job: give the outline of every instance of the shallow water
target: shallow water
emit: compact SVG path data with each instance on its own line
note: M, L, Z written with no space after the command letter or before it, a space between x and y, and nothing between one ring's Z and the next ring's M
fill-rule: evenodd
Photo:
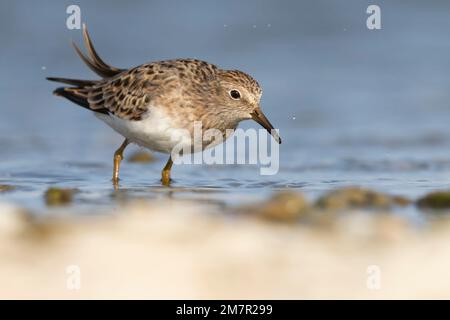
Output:
M381 1L383 30L370 32L365 25L367 1L327 1L293 2L257 1L212 3L207 1L192 4L175 2L153 3L138 0L131 5L118 2L80 1L83 21L87 23L97 49L107 62L119 66L132 66L148 61L182 57L194 57L210 61L226 68L238 68L253 75L264 88L262 108L280 132L284 142L280 147L280 171L274 176L260 176L258 166L225 166L187 165L174 167L172 189L160 187L159 176L167 156L159 154L157 162L149 164L122 163L120 191L115 191L111 184L112 154L122 141L120 137L85 110L51 95L55 85L44 80L45 76L65 76L77 78L95 78L76 56L69 44L70 37L81 43L81 32L65 29L66 3L21 1L1 1L0 6L0 40L6 45L0 52L0 148L2 152L0 163L0 184L12 184L17 190L0 194L0 201L13 201L42 212L45 208L43 194L49 186L77 188L81 191L75 196L74 212L94 212L129 197L175 197L215 203L220 206L260 200L278 189L299 189L312 198L335 187L357 185L415 198L431 190L450 188L450 83L448 73L450 65L450 3L445 1L423 2ZM242 127L257 127L254 123L246 122ZM137 148L131 147L125 152L130 155Z

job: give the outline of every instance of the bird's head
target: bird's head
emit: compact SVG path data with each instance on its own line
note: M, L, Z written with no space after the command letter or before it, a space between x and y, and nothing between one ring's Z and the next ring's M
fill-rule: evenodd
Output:
M222 70L219 74L220 91L221 101L224 101L224 106L233 117L239 121L253 119L268 131L278 143L281 143L281 138L275 130L273 126L263 113L260 107L260 101L262 93L262 90L257 81L247 74L241 71L235 70Z

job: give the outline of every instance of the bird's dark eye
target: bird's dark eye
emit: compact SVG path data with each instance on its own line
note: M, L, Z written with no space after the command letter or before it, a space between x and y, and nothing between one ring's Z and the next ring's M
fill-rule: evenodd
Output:
M237 90L231 90L229 93L232 99L239 100L241 97L241 95L239 91Z

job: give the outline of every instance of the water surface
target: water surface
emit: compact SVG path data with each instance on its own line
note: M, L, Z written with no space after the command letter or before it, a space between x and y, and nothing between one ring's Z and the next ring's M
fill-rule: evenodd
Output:
M121 143L122 138L85 110L50 94L56 85L45 80L48 75L95 79L94 75L82 64L68 43L70 38L81 43L81 32L65 28L65 9L71 1L1 1L0 6L0 38L3 45L0 51L0 151L0 183L18 186L16 191L0 194L0 201L13 201L37 210L45 210L43 194L49 186L77 188L81 191L75 196L75 207L89 213L114 204L124 197L171 197L216 203L220 205L235 204L263 199L275 190L292 189L303 191L311 198L336 187L357 185L415 198L431 190L450 188L450 58L450 3L445 1L379 1L382 11L382 31L369 31L365 25L367 1L265 1L192 2L164 1L157 2L80 1L83 22L87 23L98 51L110 63L119 67L130 67L149 61L183 57L204 59L225 68L237 68L252 74L264 88L262 108L280 132L284 142L280 147L280 170L276 176L260 176L258 166L220 166L190 165L174 167L172 189L162 188L159 181L160 171L166 160L166 155L157 155L159 161L149 164L123 163L120 191L115 191L110 182L113 152ZM246 122L241 127L257 127L256 123ZM137 150L131 146L126 154Z

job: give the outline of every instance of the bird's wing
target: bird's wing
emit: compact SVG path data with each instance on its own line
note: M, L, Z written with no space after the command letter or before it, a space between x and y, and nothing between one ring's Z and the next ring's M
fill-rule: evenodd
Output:
M161 98L162 92L166 96L177 90L179 78L177 73L170 69L161 69L158 65L152 64L140 66L122 73L115 77L98 82L96 85L86 88L87 100L90 109L94 111L99 110L106 110L110 113L122 119L133 120L141 120L145 113L147 113L149 106L155 104L155 100Z

